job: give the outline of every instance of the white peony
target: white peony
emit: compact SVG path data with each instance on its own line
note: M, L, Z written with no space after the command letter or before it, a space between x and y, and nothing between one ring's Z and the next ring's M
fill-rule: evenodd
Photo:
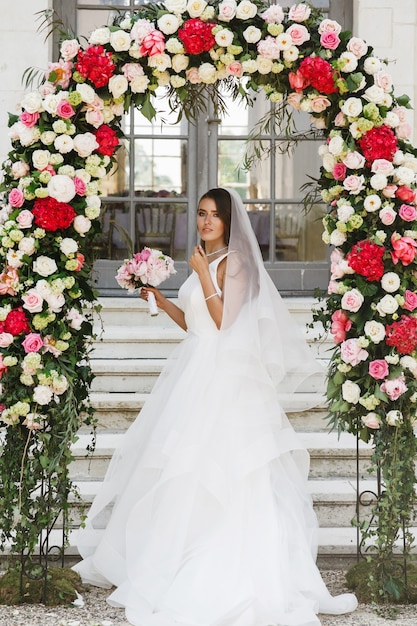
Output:
M48 184L48 192L50 196L54 198L60 202L67 203L71 201L75 197L76 193L75 186L73 180L68 176L59 174L52 177Z
M208 84L216 82L217 72L215 66L211 64L206 62L201 65L198 69L198 74L202 82Z
M341 71L345 73L350 73L357 69L358 63L358 59L352 52L346 51L341 53L340 57L341 67Z
M53 395L52 390L48 386L44 385L38 385L34 388L33 397L33 401L40 405L44 405L49 404L52 399Z
M181 54L177 54L172 57L172 68L173 68L175 72L179 73L187 68L189 64L189 57L185 55Z
M342 396L345 401L352 404L357 404L361 395L361 389L358 384L354 383L353 381L347 380L342 385Z
M35 251L35 238L31 237L25 237L19 242L18 246L19 250L20 250L25 254L31 256Z
M364 203L364 207L366 211L370 213L379 210L381 207L381 199L379 195L375 194L370 194L365 198Z
M340 205L342 206L338 207L337 212L338 220L344 223L347 223L352 215L356 212L355 211L353 207L349 205Z
M54 146L57 151L62 154L66 154L70 152L74 149L74 144L73 140L70 136L66 135L59 135L54 142Z
M330 238L330 244L337 247L343 245L345 242L347 238L345 233L343 233L338 230L335 230L331 233Z
M408 167L402 166L397 168L394 172L394 180L400 185L406 185L408 186L415 182L415 174L413 170Z
M42 276L47 277L53 274L58 270L56 262L51 258L44 255L40 255L33 263L33 268L34 272Z
M399 275L394 272L386 272L381 279L381 285L384 290L389 293L393 293L399 289L401 282Z
M386 332L385 331L385 326L381 323L374 320L370 320L365 323L364 330L365 335L374 343L377 344L381 342L385 337Z
M388 183L388 181L387 177L383 174L374 174L370 179L370 184L373 190L380 191L386 187Z
M34 91L29 93L24 96L21 103L21 107L25 110L30 113L34 113L43 111L43 100L41 95L38 91Z
M227 48L229 46L233 43L234 34L231 30L227 28L223 28L215 34L215 40L218 46Z

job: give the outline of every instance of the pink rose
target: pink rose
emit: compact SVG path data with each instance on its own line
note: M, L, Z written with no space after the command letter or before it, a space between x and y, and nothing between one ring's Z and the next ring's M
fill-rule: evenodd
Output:
M336 32L330 31L326 31L320 35L320 43L325 49L336 50L340 43L340 39Z
M355 195L359 194L364 188L364 177L362 176L351 175L346 178L343 182L343 186L350 194Z
M228 75L239 77L243 76L243 70L242 65L239 61L235 61L233 62L227 66L227 71Z
M310 40L310 34L306 27L302 25L298 24L293 24L287 29L286 34L290 35L294 45L299 46L306 42L306 41Z
M7 348L13 342L14 338L14 336L10 333L5 332L1 332L0 335L0 348Z
M330 280L328 286L328 293L331 294L338 294L339 292L339 285L337 281L335 280Z
M385 159L375 159L372 164L371 171L374 173L383 174L387 176L393 173L394 169L394 168L393 164L389 161Z
M393 250L391 253L391 257L394 264L396 264L401 260L402 265L406 266L411 264L414 260L417 253L417 242L413 239L407 236L401 237L396 231L391 237L391 243Z
M342 308L348 311L353 312L357 312L360 308L364 302L364 298L362 294L355 287L345 293L342 298L341 303Z
M19 116L20 120L25 126L29 128L35 126L41 115L37 112L31 113L24 111Z
M190 84L197 84L201 83L201 81L197 67L193 67L186 70L186 77Z
M355 170L363 168L365 164L365 159L363 155L356 151L348 152L343 159L343 163L350 169Z
M387 198L391 198L395 197L398 187L396 185L392 184L388 184L382 191L383 196Z
M80 43L75 39L70 40L64 40L61 45L60 52L62 57L64 61L69 61L74 58L77 54L80 48Z
M144 75L144 71L142 67L139 63L127 63L122 66L122 71L125 76L129 82L132 82L134 79Z
M153 56L164 53L165 47L165 38L162 32L155 29L149 33L143 38L140 49L140 54L143 56Z
M362 421L363 425L369 428L376 429L380 428L381 422L381 420L378 415L374 412L371 412L367 414L368 415L362 417Z
M22 229L29 228L31 227L34 216L32 212L30 210L24 209L18 215L16 219L17 222Z
M407 310L412 311L417 308L417 293L411 291L407 289L404 294L404 298L405 302L404 303L403 308Z
M301 22L306 21L309 17L311 13L311 9L308 5L301 3L292 5L289 11L288 15L288 19L295 22Z
M399 216L405 221L413 221L415 220L417 216L417 212L415 208L411 205L406 204L402 204L399 210Z
M383 379L387 377L389 373L389 367L385 359L377 359L379 360L374 360L369 363L369 375L373 377L374 379L379 380Z
M44 343L42 338L40 334L36 333L29 333L26 337L22 344L23 347L26 353L37 352L43 347Z
M57 108L57 115L65 119L69 119L71 117L75 114L75 112L72 106L67 100L63 99L59 101Z
M76 194L80 196L84 196L86 192L87 186L86 188L86 184L81 178L77 177L74 177L73 180L75 186Z
M8 200L8 201L11 206L15 208L17 207L21 207L24 203L25 199L24 195L21 189L15 188L9 193Z
M341 357L344 362L354 366L358 365L361 361L365 361L369 355L367 351L360 346L357 338L348 339L341 344Z
M40 294L37 290L33 288L28 290L25 295L21 296L24 303L22 307L32 313L37 313L42 311L43 304L44 300Z
M94 127L98 129L103 123L104 121L104 117L103 113L100 109L96 108L88 107L87 111L86 112L86 119L87 123Z
M313 98L310 103L311 105L312 112L317 113L323 112L326 108L328 108L331 104L330 100L325 96L321 95L320 95Z
M303 98L303 94L299 92L293 92L289 93L286 101L288 105L290 105L297 110L300 110L301 106L301 102Z
M345 115L341 110L336 116L334 121L334 125L338 127L345 127L347 124L347 119Z
M391 75L386 72L382 70L374 74L374 81L377 86L383 89L384 92L390 92L392 88L392 79Z
M391 401L397 400L401 395L405 393L408 389L403 376L399 377L384 381L385 382L381 384L380 389L387 394Z
M401 124L395 129L396 135L399 139L408 140L410 139L412 133L412 129L410 124L406 123L402 124Z
M383 224L388 226L390 225L395 221L397 214L391 207L385 207L379 211L379 216Z
M332 174L335 180L344 180L346 176L346 171L347 169L345 164L343 163L336 163L333 169Z
M364 40L360 39L356 37L352 37L349 41L347 45L347 50L353 54L358 58L360 58L366 54L368 50L368 47Z
M14 162L11 167L11 172L13 176L14 179L18 179L27 174L30 170L29 164L24 161L20 160L15 162Z

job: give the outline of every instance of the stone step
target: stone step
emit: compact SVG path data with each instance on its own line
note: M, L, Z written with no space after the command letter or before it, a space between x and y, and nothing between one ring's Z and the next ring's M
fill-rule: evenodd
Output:
M299 434L301 440L310 452L310 479L316 479L341 478L351 480L357 476L356 441L354 436L344 433L338 438L336 433L314 432L303 432ZM73 480L101 480L104 476L110 459L114 451L120 444L122 433L98 432L95 453L91 456L86 455L86 447L91 441L91 435L81 433L78 440L72 448L74 459L71 465L70 472ZM360 442L359 476L363 479L370 478L367 470L372 449L371 445Z

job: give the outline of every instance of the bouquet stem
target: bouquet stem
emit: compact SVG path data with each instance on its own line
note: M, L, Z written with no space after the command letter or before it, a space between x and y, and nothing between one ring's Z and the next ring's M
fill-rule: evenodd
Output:
M153 292L149 291L148 294L148 301L147 299L150 315L153 316L157 316L158 314L158 308L156 302L155 296Z

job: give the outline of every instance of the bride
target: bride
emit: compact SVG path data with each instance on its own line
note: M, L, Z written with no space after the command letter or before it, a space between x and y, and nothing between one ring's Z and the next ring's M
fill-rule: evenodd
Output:
M177 306L155 289L142 288L141 297L146 300L151 289L159 307L188 333L170 359L139 416L128 431L120 448L116 451L78 539L78 548L83 560L75 566L85 583L116 588L107 600L113 605L124 607L129 623L138 626L311 626L320 624L317 613L339 614L355 610L357 602L353 594L331 597L315 564L317 522L306 486L310 458L284 414L285 398L318 368L264 267L262 257L243 203L236 191L221 189L211 189L200 200L196 222L200 241L189 262L193 272L180 289ZM100 529L105 508L112 512L105 531Z

